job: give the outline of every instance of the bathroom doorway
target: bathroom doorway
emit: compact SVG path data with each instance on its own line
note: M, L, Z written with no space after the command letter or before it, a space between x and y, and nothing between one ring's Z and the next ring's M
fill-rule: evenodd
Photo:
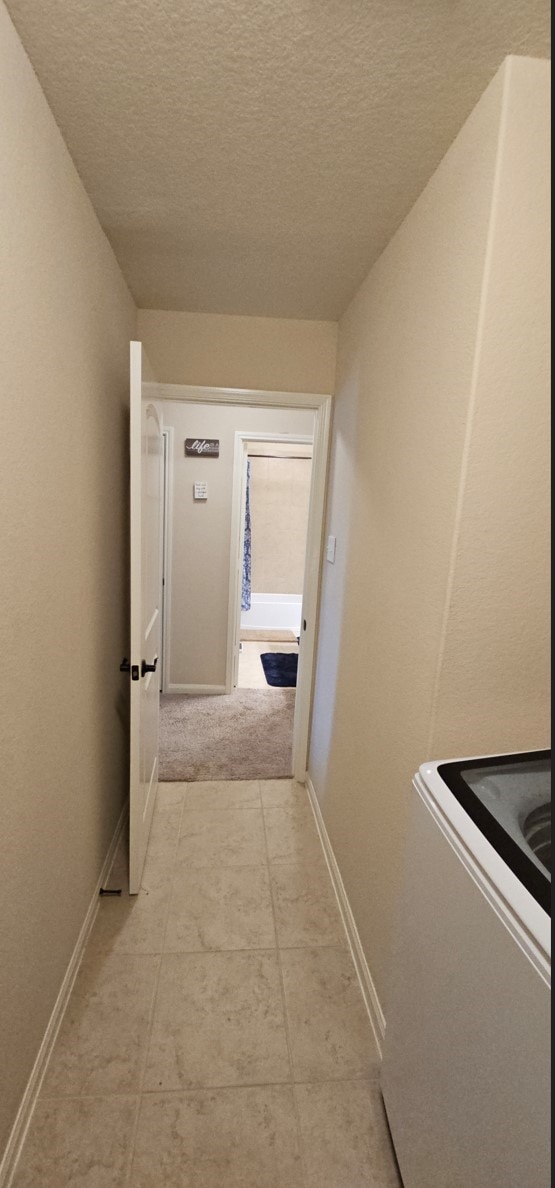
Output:
M313 445L311 436L267 434L254 435L248 440L238 433L236 443L236 467L240 467L240 501L239 528L232 543L231 587L235 578L235 601L231 608L230 634L233 640L233 688L270 690L289 689L294 699L298 675L298 660L302 627L302 609L308 529Z

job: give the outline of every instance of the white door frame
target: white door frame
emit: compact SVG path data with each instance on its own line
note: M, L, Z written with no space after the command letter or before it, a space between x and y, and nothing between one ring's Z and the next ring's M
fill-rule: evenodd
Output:
M319 601L326 489L331 421L332 396L324 394L204 387L174 384L151 384L157 400L177 400L181 402L227 404L261 407L315 410L312 466L302 613L303 622L306 626L301 635L297 689L295 705L293 749L293 775L300 783L306 780L309 736L314 678L317 620ZM233 675L233 635L230 641L228 616L228 638L226 688L231 692ZM240 531L239 499L238 495L233 504ZM246 440L253 440L258 434L246 433ZM169 625L169 614L165 614L166 625ZM235 587L235 581L230 581L230 586Z
M169 666L167 660L169 656L169 630L171 611L171 587L170 580L172 561L172 526L173 504L173 451L174 427L164 425L162 431L162 437L165 441L165 446L163 459L164 471L163 475L162 540L162 591L161 598L162 614L161 667L160 686L162 692L166 692L169 681Z
M231 692L236 685L239 653L244 537L245 503L246 490L245 485L245 459L248 442L284 444L288 445L307 444L313 445L313 435L303 435L240 431L235 433L232 499L228 626L227 637L226 692ZM312 544L307 533L307 538L305 546L305 570L307 557ZM297 679L297 697L300 685Z

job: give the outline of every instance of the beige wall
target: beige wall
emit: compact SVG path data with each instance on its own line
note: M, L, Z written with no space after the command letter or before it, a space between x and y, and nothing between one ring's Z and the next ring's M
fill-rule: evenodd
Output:
M312 435L315 415L310 411L180 403L176 401L162 401L164 425L174 426L173 470L171 596L169 646L166 661L166 680L171 685L205 685L221 687L225 685L227 636L233 470L235 433L271 432ZM218 459L184 458L184 438L195 436L220 439L220 454ZM193 482L208 482L208 501L193 502Z
M302 594L303 588L312 462L306 458L251 457L250 511L251 517L252 592L260 593Z
M2 386L2 452L0 503L2 706L0 716L1 789L0 886L0 1152L4 1146L89 904L122 806L127 781L126 690L117 668L127 643L127 408L129 339L136 334L135 308L3 4L0 8L0 75L3 81L0 144L3 202L0 235Z
M550 213L548 94L551 66L546 62L511 57L507 79L497 184L477 346L467 441L461 476L460 511L453 548L444 633L429 745L430 755L454 754L471 745L479 753L548 745L550 570L549 442L550 430L550 269L548 232Z
M143 310L139 310L139 333L159 380L166 383L319 393L327 394L333 392L338 324L327 321L312 321Z
M533 60L509 60L489 87L428 186L355 297L340 326L327 531L337 535L336 565L325 563L310 770L382 1005L387 1015L387 971L412 774L425 759L545 745L547 737L545 566L546 468L546 234L545 187L548 66Z

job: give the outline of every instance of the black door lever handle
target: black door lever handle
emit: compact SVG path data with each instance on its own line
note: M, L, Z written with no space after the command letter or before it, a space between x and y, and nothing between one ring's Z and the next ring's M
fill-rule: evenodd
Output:
M139 680L139 670L137 665L131 665L130 661L125 657L120 664L120 672L130 672L132 680L135 681Z
M149 672L155 672L157 666L158 658L159 657L155 656L153 664L147 664L143 658L141 665L141 676L143 677Z

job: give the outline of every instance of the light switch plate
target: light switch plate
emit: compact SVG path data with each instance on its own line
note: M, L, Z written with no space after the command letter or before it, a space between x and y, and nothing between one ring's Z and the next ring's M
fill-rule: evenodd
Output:
M326 553L327 561L332 564L335 562L336 542L336 536L329 535L327 543L327 548Z
M208 496L208 490L207 483L201 482L193 483L194 499L196 501L203 501L207 500Z

